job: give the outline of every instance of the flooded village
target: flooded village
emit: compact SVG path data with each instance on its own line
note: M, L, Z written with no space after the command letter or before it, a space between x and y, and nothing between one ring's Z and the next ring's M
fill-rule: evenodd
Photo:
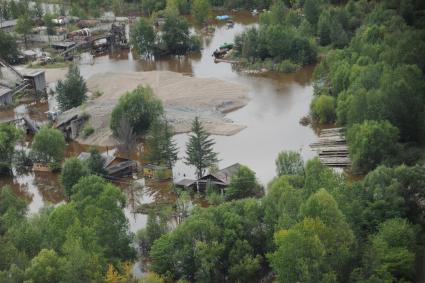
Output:
M164 1L164 9L152 11L144 6L136 12L102 10L95 16L77 17L71 11L75 6L30 2L29 7L42 7L44 15L32 15L30 28L22 32L22 19L0 18L1 33L16 38L16 54L7 58L0 52L0 123L4 128L12 126L18 130L12 152L0 154L10 162L0 176L0 188L10 187L13 193L26 203L26 217L41 217L66 222L55 213L101 213L115 217L123 223L117 233L128 250L117 246L113 253L105 247L105 261L99 260L96 277L88 277L78 282L177 282L178 278L192 282L291 282L278 267L280 258L287 258L279 246L291 229L312 233L309 229L334 225L345 232L331 230L345 247L332 247L342 258L354 246L355 236L364 235L351 225L360 222L355 216L368 206L337 204L347 216L333 211L332 225L316 217L311 199L317 196L319 202L326 198L326 209L341 201L349 201L350 195L340 195L335 188L356 190L373 182L351 148L354 134L346 120L355 114L342 113L354 99L339 102L333 92L353 78L344 73L344 82L340 84L322 74L330 71L321 65L329 50L312 45L314 40L321 40L320 35L304 40L295 33L307 28L299 23L294 30L277 31L277 27L305 21L304 6L298 3L288 7L280 1L244 8L217 7L204 0L189 1L190 11L185 13L184 1ZM392 158L382 158L384 165L415 164L396 160L413 156L400 141L400 147L391 151ZM194 228L193 238L193 256L177 254L188 248L185 237L171 232ZM68 259L67 246L68 236L60 235L64 245L58 249L43 242L40 246ZM91 231L84 231L78 220L67 228L67 234L79 235L83 242ZM213 251L227 259L214 263L219 267L206 272L206 263L193 263L202 256L214 265ZM348 282L349 275L327 270L335 282ZM422 270L425 256L417 254L417 277L425 276ZM95 199L100 204L98 212L80 209ZM230 257L235 260L245 254L243 267L230 267ZM111 185L120 189L123 197L106 195ZM319 105L318 99L325 95L332 106ZM417 207L422 208L423 192L417 191ZM220 228L225 230L223 244L216 241ZM296 53L291 58L274 54L282 51ZM101 220L94 220L86 227L99 227ZM53 148L64 140L64 147L57 153ZM108 202L119 208L101 210ZM402 147L407 152L401 157L394 153ZM278 202L290 206L294 202L294 208L278 208ZM301 282L319 282L320 275ZM272 40L254 47L255 40ZM68 205L75 205L76 212L66 212ZM26 268L22 278L34 275ZM71 282L76 279L63 279L50 282ZM229 232L226 226L245 231ZM174 254L168 262L163 255L168 253ZM260 32L271 32L270 36L262 38ZM173 51L167 41L177 42ZM178 34L178 28L187 29L187 33ZM70 97L81 90L82 97ZM356 194L352 202L361 202ZM293 39L295 48L287 46ZM189 270L192 263L196 267L196 271ZM210 11L203 16L203 7ZM261 245L265 240L274 242Z
M312 66L294 74L267 74L259 77L240 73L229 64L224 63L216 64L211 55L222 42L230 42L235 35L250 26L255 25L258 19L246 12L241 12L234 15L234 25L231 29L225 24L218 23L216 30L203 38L203 48L201 52L179 57L168 57L153 61L136 59L128 48L121 48L98 55L97 46L85 47L74 60L80 65L81 73L86 80L90 93L102 92L101 97L90 99L84 106L84 110L74 109L57 115L58 109L53 96L38 102L24 103L2 113L2 121L24 117L28 117L40 124L47 123L50 115L55 117L55 127L62 130L70 141L67 151L67 157L76 156L87 151L90 146L96 146L107 155L113 155L117 144L109 128L109 117L119 97L126 92L134 89L139 85L148 85L152 87L155 94L162 99L166 109L166 116L174 128L176 140L180 150L179 159L173 169L173 180L177 182L195 175L192 169L183 162L187 133L195 116L199 116L216 141L215 147L220 156L219 166L227 166L239 162L253 168L264 185L270 181L274 170L272 166L278 152L285 148L301 151L305 159L314 156L315 152L310 149L309 144L315 140L315 133L311 128L300 125L298 120L308 113L308 108L312 95L311 77ZM35 198L30 206L32 212L37 212L43 205L62 201L63 196L56 174L35 171L23 176L18 175L8 180L2 180L2 184L13 184L23 195L27 191L27 199ZM53 91L58 80L65 78L67 68L55 68L48 65L31 67L44 73L46 92ZM148 200L142 199L142 203L155 199L161 201L170 199L166 182L152 183L147 190ZM90 113L89 123L95 128L95 133L85 138L81 133L85 122L80 126L66 126L77 120L83 111ZM62 41L65 50L58 50L60 56L75 53L75 41ZM136 220L130 218L134 231L145 226L145 217L135 215ZM14 66L20 74L34 71L25 66ZM135 159L143 169L143 153L135 152ZM111 30L105 34L109 38L116 25L111 22ZM83 40L91 40L90 32ZM46 178L46 185L37 181ZM88 56L92 58L88 64L85 60ZM47 196L51 195L52 199L43 197L43 192ZM125 25L128 33L128 18ZM260 164L268 164L272 167L265 167ZM55 48L60 42L52 44ZM65 128L73 129L68 133ZM43 190L54 190L47 193ZM91 57L93 52L97 55ZM106 46L111 47L110 42Z

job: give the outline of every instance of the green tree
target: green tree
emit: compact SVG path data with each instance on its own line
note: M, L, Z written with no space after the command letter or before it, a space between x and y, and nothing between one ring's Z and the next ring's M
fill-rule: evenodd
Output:
M15 146L18 141L23 137L22 132L13 125L2 123L4 124L0 124L0 174L5 172L10 173L12 160L13 155L15 151Z
M50 37L50 35L54 35L56 33L55 28L55 24L54 26L53 20L54 18L52 14L48 13L46 13L43 18L44 24L46 26L47 30L47 33Z
M70 198L74 192L73 192L72 188L79 180L81 178L90 174L90 172L86 164L77 158L73 157L66 160L63 166L62 172L60 178L62 184L64 188L66 196Z
M131 245L132 241L132 235L129 231L128 222L123 211L126 204L125 196L118 188L97 176L88 176L80 179L78 183L73 187L74 193L71 198L79 214L79 219L84 227L90 227L94 233L95 237L95 243L102 248L104 255L111 262L114 260L132 260L135 256L135 251ZM81 233L77 231L76 234Z
M59 257L54 250L42 249L36 257L31 260L31 265L26 269L25 273L25 277L35 283L54 283L60 281L61 274L60 270L61 266L60 258Z
M336 117L336 101L334 97L327 95L319 95L321 96L317 96L312 100L311 105L311 114L314 120L318 121L320 123L332 123L335 121Z
M203 127L197 116L192 123L192 133L189 137L189 141L186 145L186 157L185 162L187 165L191 165L195 166L196 170L196 174L199 179L204 175L206 169L212 165L218 162L217 153L213 151L213 147L215 143L210 137L210 136Z
M47 164L48 163L58 163L62 161L64 157L64 153L66 145L65 140L63 134L59 130L51 128L46 127L42 127L37 133L34 137L31 149L31 155L35 161Z
M58 81L56 89L57 93L57 99L59 107L62 111L70 110L69 109L80 106L87 98L87 89L86 84L79 71L78 65L74 64L69 66L65 81Z
M205 23L208 18L211 9L210 4L208 0L194 0L192 4L191 12L192 16L196 19L197 24L201 25L201 24Z
M7 33L2 30L0 30L0 57L9 63L15 63L18 57L18 47L15 38L11 35Z
M123 117L129 121L131 126L136 134L141 135L147 132L154 121L163 114L163 109L161 101L156 98L153 93L151 88L147 87L139 87L132 92L128 92L120 98L119 102L112 111L110 126L115 136L117 133L117 128L119 127L120 121Z
M313 0L305 0L304 5L304 13L307 20L311 25L315 27L319 19L320 12L319 1Z
M366 172L375 168L380 163L387 161L397 153L399 136L399 131L387 121L380 122L374 121L366 121L361 124L355 124L348 130L347 139L349 147L349 153L351 158L353 169L358 172Z
M299 152L291 151L283 151L281 152L280 152L275 162L276 166L276 172L278 176L289 175L303 175L304 173L304 163L302 158Z
M340 23L334 23L332 20L329 10L323 10L321 14L320 15L318 22L318 29L317 33L318 33L320 45L325 46L331 44L331 34L332 26Z
M147 144L149 149L148 160L153 163L158 164L166 164L169 168L173 167L178 158L178 149L176 144L172 137L172 132L170 127L168 123L165 119L157 119L152 125L149 131L147 140Z
M141 18L131 29L130 36L130 43L132 44L133 48L138 54L146 56L153 55L156 53L156 35L154 30L151 24L145 19Z
M29 15L27 14L22 14L18 19L15 30L18 34L20 34L24 36L25 45L27 48L27 37L32 31L33 23Z
M165 23L162 29L163 33L161 38L165 46L162 49L169 53L173 55L183 55L192 50L192 40L190 36L189 30L189 26L187 22L184 18L173 13L168 13L166 16Z
M95 175L98 174L102 175L106 174L106 172L104 168L105 164L105 158L101 155L97 149L93 148L91 149L90 150L90 155L89 157L85 162L90 173Z
M326 250L318 235L321 231L325 229L324 224L317 219L305 219L301 222L288 230L282 230L275 233L275 243L277 247L276 251L268 255L272 269L276 272L278 281L281 282L320 282L325 271L321 269Z
M323 258L326 268L324 271L332 272L336 274L342 275L346 266L349 261L351 256L351 252L354 242L354 235L344 215L339 208L337 203L333 197L324 189L320 189L314 194L309 197L305 203L301 206L300 211L301 217L308 218L319 219L326 227L326 231L320 232L319 236L326 250L326 254Z
M404 219L398 218L394 218L386 221L381 224L377 233L370 237L370 241L364 256L363 261L362 268L358 269L352 274L352 278L366 282L370 282L383 279L394 282L409 282L414 280L415 276L415 262L416 240L416 232L414 226Z
M241 166L238 170L231 178L229 186L226 190L226 199L232 200L250 197L257 197L262 196L264 192L262 188L258 183L256 179L255 174L252 170L245 166Z

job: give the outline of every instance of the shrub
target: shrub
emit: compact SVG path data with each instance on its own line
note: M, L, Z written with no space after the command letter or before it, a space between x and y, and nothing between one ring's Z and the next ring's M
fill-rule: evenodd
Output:
M398 151L399 130L387 121L368 121L368 120L360 124L355 124L348 130L347 140L349 147L349 152L352 162L353 172L366 172L373 169L381 163L393 158L393 157Z
M318 121L320 123L331 123L335 122L336 116L335 107L336 109L336 102L334 97L327 95L321 95L314 98L311 104L311 114L314 120Z

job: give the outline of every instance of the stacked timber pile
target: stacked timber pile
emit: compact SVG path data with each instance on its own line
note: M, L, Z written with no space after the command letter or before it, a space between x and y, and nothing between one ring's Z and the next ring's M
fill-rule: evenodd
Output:
M348 154L348 147L346 141L344 128L332 128L330 129L324 129L320 131L319 138L317 142L310 144L311 148L316 150L318 153L320 161L325 165L332 167L346 167L350 165L350 160Z

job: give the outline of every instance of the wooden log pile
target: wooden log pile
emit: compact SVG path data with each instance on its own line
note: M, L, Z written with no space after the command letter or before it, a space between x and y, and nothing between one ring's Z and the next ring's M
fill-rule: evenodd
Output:
M345 128L332 128L330 129L324 129L320 131L319 137L317 142L310 144L310 147L318 152L319 158L321 162L325 165L332 167L346 167L351 165L348 152L348 147L346 143L345 132Z

